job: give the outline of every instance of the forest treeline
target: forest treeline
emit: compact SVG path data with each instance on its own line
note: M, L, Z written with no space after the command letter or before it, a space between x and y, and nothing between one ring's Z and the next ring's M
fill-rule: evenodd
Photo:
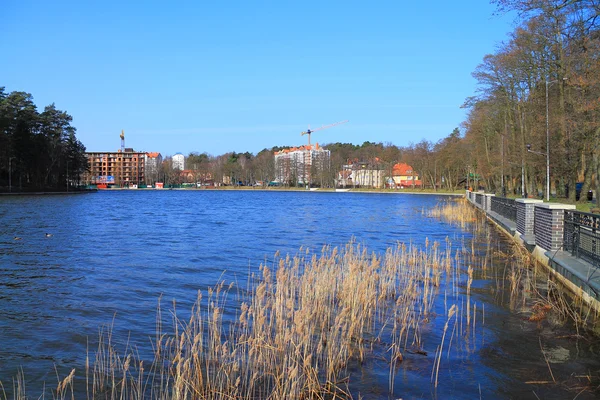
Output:
M4 87L0 87L0 191L65 190L69 181L71 187L78 184L80 175L87 167L84 145L76 138L76 129L71 125L72 117L67 113L56 108L54 104L46 106L42 112L38 111L31 94L18 91L6 93Z
M380 171L383 173L373 175L380 177L391 177L394 165L400 162L408 163L428 188L441 188L449 190L455 190L467 184L466 169L463 160L464 142L461 137L459 129L455 128L447 137L434 144L424 140L419 143L402 148L390 143L378 143L366 141L360 145L348 143L333 143L325 144L321 147L330 151L330 161L318 168L313 165L311 180L313 185L321 187L334 187L341 171L345 169ZM193 181L230 182L234 184L251 185L258 181L269 182L277 176L273 153L289 147L283 146L276 146L269 149L264 149L255 155L249 152L241 153L232 152L217 156L202 153L192 152L186 158L185 167L193 176ZM182 183L186 177L172 168L172 162L168 157L157 176L147 176L148 181L164 180L168 184ZM294 186L298 183L290 181L282 184Z
M465 162L469 168L480 175L487 189L498 192L504 190L516 193L542 194L546 188L547 157L549 153L551 191L574 200L576 183L583 182L583 192L593 187L599 194L600 150L600 32L599 28L600 4L597 0L494 0L499 12L517 12L519 24L494 54L487 55L473 73L478 83L478 92L464 104L469 110L464 126Z

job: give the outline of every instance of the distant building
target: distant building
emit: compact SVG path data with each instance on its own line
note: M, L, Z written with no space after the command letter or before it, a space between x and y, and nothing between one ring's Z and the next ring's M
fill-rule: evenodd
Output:
M196 171L190 170L182 170L180 173L181 181L184 183L196 183L196 178L197 174Z
M185 159L184 155L180 153L175 153L177 154L173 155L172 160L173 169L177 169L181 171L185 170Z
M419 178L418 174L415 172L411 166L405 163L398 163L393 166L393 175L392 173L393 184L397 187L405 187L422 186L422 182Z
M318 144L291 148L275 152L275 166L276 182L293 185L306 185L311 183L313 176L311 175L321 173L328 168L330 160L330 151L322 148Z
M338 178L336 183L338 187L346 187L348 186L359 187L380 188L384 186L385 170L383 165L377 157L373 160L368 162L350 161L342 167L342 171L338 172Z
M88 161L89 168L89 172L84 173L83 180L86 184L103 185L117 185L123 187L128 187L132 185L137 185L145 183L145 152L137 152L130 148L125 148L122 153L120 149L116 152L86 152L85 155Z
M145 154L145 175L147 184L153 184L158 181L160 181L159 176L160 169L162 162L163 158L160 152L149 152Z

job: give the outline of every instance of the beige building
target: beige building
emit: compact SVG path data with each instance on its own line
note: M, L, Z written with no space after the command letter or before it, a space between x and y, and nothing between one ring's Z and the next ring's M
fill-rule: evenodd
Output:
M338 178L336 183L338 187L346 187L350 186L357 187L382 188L384 186L385 176L385 171L382 164L378 160L375 162L360 162L356 161L342 166L343 169L338 173Z

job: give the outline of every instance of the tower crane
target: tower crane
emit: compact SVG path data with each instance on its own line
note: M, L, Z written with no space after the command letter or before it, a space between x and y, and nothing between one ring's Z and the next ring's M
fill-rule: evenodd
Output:
M120 173L119 180L119 186L123 188L123 179L124 169L123 167L125 162L124 157L125 157L124 153L125 147L125 140L124 131L123 129L120 135L121 143L121 152L119 161L120 163L120 170L119 175Z
M307 131L301 132L301 136L306 135L308 135L308 143L309 147L311 144L310 140L311 136L311 133L321 130L327 129L335 126L343 124L348 122L348 120L344 120L344 121L337 122L332 124L322 126L313 130L310 129L310 125Z

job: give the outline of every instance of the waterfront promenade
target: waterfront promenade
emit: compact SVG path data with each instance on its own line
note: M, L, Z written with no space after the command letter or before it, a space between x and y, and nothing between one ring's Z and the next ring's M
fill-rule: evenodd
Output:
M466 198L471 204L479 209L492 221L508 234L530 251L532 255L546 267L551 275L595 311L600 313L600 215L575 211L575 205L555 203L548 203L535 199L510 199L497 197L488 193L466 191Z

